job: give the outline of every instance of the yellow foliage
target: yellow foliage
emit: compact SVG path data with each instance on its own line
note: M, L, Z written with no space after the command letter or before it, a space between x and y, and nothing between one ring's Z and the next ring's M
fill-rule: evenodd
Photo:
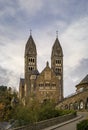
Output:
M4 109L4 107L5 107L3 103L0 103L0 111Z

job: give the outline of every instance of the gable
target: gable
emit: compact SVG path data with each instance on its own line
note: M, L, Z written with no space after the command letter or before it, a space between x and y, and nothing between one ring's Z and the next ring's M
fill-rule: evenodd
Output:
M55 74L50 67L45 67L45 68L40 74L37 78L37 80L43 80L50 81L55 79L58 80Z

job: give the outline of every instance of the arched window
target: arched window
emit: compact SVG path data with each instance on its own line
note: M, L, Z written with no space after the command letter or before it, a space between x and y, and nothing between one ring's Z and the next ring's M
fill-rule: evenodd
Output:
M56 60L56 64L61 64L61 60Z
M57 68L55 69L56 71L57 73Z
M32 59L31 57L31 61L32 63Z
M33 62L34 64L34 60L33 58Z
M29 63L31 61L29 57Z
M57 72L59 73L59 68L57 68Z
M56 63L57 65L57 61L56 59Z
M61 68L58 69L59 73L61 72Z
M58 64L61 64L61 60L58 60Z

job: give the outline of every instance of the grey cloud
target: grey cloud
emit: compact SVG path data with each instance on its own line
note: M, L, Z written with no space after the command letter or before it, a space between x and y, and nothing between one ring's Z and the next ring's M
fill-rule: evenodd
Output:
M0 85L6 85L6 86L14 88L18 90L19 82L20 76L22 76L22 73L19 75L20 74L13 71L8 70L0 66Z
M43 0L37 0L36 4L35 5L35 0L31 0L27 1L23 0L18 0L18 2L20 9L26 11L26 13L31 14L29 15L33 15L37 13L37 11L41 9L42 8Z
M65 97L74 93L75 93L76 89L75 86L75 84L71 76L72 75L67 75L69 76L64 77L64 97Z
M7 85L9 81L9 76L11 73L12 72L7 72L9 71L5 69L0 66L0 85Z
M80 82L88 73L88 58L84 59L81 59L79 63L79 64L74 67L74 66L69 68L69 70L67 71L69 71L67 75L64 76L64 95L66 96L70 95L70 94L75 92L76 90L75 86L79 83L80 83Z
M81 59L81 60L78 65L77 67L76 65L76 67L72 72L71 74L72 78L77 78L79 80L76 82L81 82L79 81L83 79L81 78L84 78L88 73L88 58L84 59L86 58Z

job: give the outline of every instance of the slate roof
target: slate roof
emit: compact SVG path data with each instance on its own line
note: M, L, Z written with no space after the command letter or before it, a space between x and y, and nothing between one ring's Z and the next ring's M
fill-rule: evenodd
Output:
M34 75L39 75L39 71L37 70L32 70L31 74Z
M88 83L88 73L83 80L78 84L81 84Z
M33 51L36 55L37 54L35 42L34 41L32 36L31 34L26 44L25 51L25 56L28 54L33 54Z
M63 53L62 48L58 39L57 37L52 48L52 58L55 54L56 56L56 52L58 56L61 52L61 56L63 56Z
M25 79L21 78L20 77L20 82L22 85L23 87L25 83Z

